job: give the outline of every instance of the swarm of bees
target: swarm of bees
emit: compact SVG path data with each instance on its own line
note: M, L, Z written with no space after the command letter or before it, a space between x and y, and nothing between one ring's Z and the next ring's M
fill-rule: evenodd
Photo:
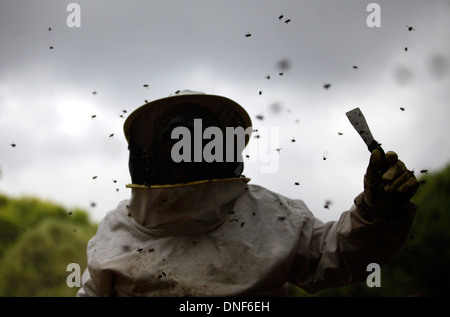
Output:
M290 63L288 59L283 59L277 63L279 69L278 76L284 76L286 70L290 69ZM289 18L285 18L284 14L278 15L278 20L283 21L284 18L284 24L289 24L292 20ZM328 209L331 204L331 200L326 200L324 203L324 208ZM323 88L327 90L331 87L331 83L324 83ZM118 115L122 120L127 112L126 110L122 110L122 113ZM406 25L408 32L415 31L414 27ZM256 115L256 119L260 120L264 120L264 116L260 114ZM246 39L247 38L252 37L252 33L248 32L244 35ZM166 272L162 272L157 278L161 278L166 276ZM429 170L425 169L421 169L420 173L427 174ZM145 250L142 248L138 248L135 250L139 253L141 253ZM296 187L300 185L300 180L293 183ZM324 161L327 160L327 154L325 153L322 158ZM143 84L142 87L149 89L149 84ZM271 77L269 73L265 78L270 81ZM92 114L91 119L97 118L97 114ZM12 143L9 145L13 148L16 147L16 143ZM356 69L360 68L357 65L353 65L351 68ZM113 139L114 133L110 133L108 137ZM244 222L241 222L239 227L243 228L245 224ZM91 207L95 207L96 203L91 201ZM296 141L294 137L291 139L291 143L295 143ZM280 153L282 148L278 148L274 150ZM401 112L405 111L405 107L400 107ZM53 50L55 46L49 46L49 50ZM92 91L92 95L97 95L97 91ZM263 91L259 89L258 94L262 95ZM48 27L48 32L52 31L52 27ZM342 132L338 132L339 137L343 135ZM93 180L97 179L97 175L92 177ZM154 249L149 249L148 252L154 252ZM408 51L408 47L404 47L404 51ZM113 183L117 183L117 179L113 179ZM180 90L178 90L174 93L176 94L180 93ZM259 139L259 133L254 137ZM285 217L279 217L280 220L284 220ZM73 213L69 210L68 214L70 215ZM148 100L145 100L145 104L149 102ZM249 155L246 155L246 158L249 158ZM254 211L252 215L255 215ZM118 188L115 189L118 191Z

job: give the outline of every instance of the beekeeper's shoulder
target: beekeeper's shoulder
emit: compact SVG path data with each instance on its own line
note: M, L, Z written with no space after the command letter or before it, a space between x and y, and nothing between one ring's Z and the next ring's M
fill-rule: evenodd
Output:
M104 235L117 234L118 231L127 231L130 229L126 229L131 226L131 221L129 211L128 213L129 200L122 200L115 209L110 210L100 222L97 231L97 237L99 234Z
M274 215L277 217L292 217L293 219L298 225L307 219L315 218L303 200L299 199L293 199L268 189L260 185L254 184L248 184L247 189L240 198L245 205L255 207L261 212Z

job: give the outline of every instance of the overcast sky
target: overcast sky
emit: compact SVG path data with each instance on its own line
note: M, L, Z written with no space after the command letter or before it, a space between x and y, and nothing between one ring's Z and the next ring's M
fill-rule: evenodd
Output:
M267 157L250 155L243 172L255 183L291 198L301 198L321 220L337 220L342 211L349 209L355 196L363 190L363 178L370 153L344 114L355 107L361 108L375 137L386 150L394 150L418 178L421 170L436 171L450 163L450 124L450 1L378 1L380 12L380 27L368 27L367 22L369 1L180 1L99 1L76 1L80 8L80 27L69 27L67 23L69 1L28 1L1 0L0 5L0 39L1 43L0 76L0 192L14 196L31 195L61 203L68 208L81 207L89 211L93 220L98 221L122 200L129 198L131 190L124 187L130 182L127 144L123 134L123 117L148 101L165 97L177 90L188 89L226 96L241 104L250 114L254 126L261 134L260 139L252 138L247 153L266 147L274 168L267 173ZM280 69L278 61L288 61L288 69ZM323 207L326 200L332 201L328 209ZM324 83L332 84L327 90Z

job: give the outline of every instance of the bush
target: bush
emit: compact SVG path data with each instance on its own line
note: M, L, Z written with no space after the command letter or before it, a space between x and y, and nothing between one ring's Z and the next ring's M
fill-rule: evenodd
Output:
M0 296L74 296L79 289L67 287L66 278L71 272L66 272L67 264L72 263L78 263L83 271L86 265L86 249L88 240L95 234L96 225L90 223L86 212L78 209L69 214L65 208L49 202L44 202L35 198L10 199L1 195L0 200L0 259Z

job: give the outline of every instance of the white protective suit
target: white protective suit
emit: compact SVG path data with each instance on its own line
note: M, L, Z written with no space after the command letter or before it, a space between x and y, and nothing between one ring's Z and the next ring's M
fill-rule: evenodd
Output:
M361 210L363 193L358 196L350 210L342 213L339 221L323 223L314 216L302 200L293 200L256 185L252 185L244 178L196 182L189 185L155 186L151 188L134 186L130 200L122 201L116 209L108 213L99 225L97 233L88 243L88 267L82 276L82 286L77 296L277 296L286 295L284 286L289 281L311 293L324 289L365 281L368 275L367 268L368 263L383 264L399 251L407 236L415 211L415 204L408 203L391 218L376 217Z

